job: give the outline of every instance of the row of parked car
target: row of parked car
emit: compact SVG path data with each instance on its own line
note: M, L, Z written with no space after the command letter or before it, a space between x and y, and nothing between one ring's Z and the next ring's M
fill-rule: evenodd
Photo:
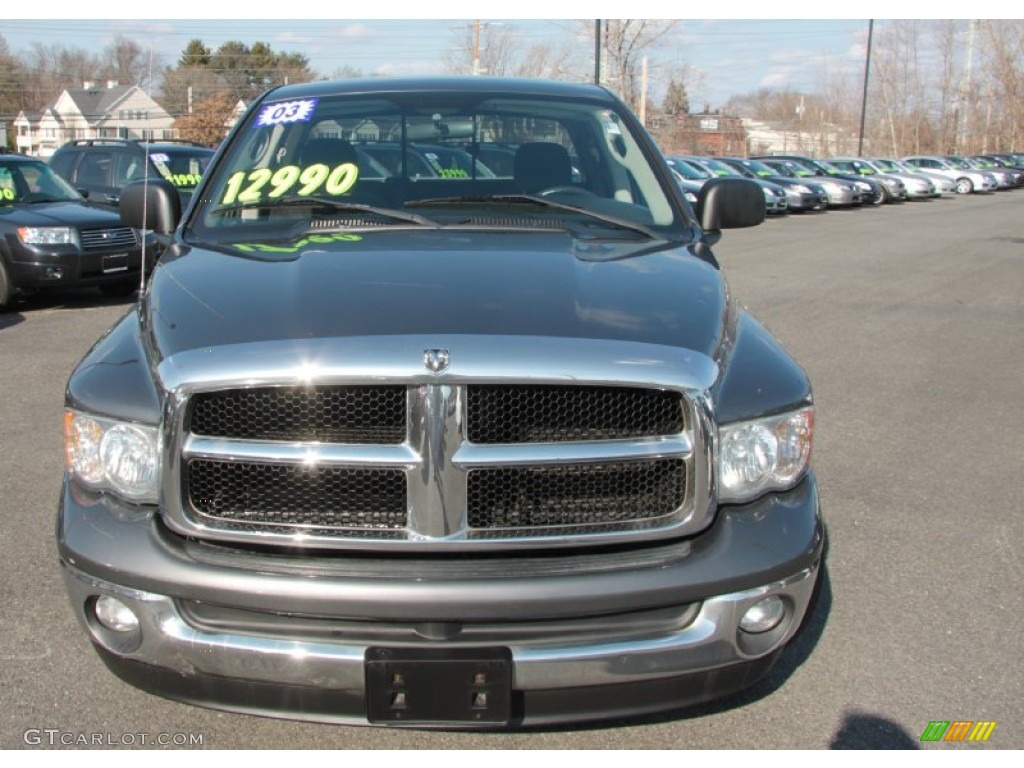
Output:
M106 296L127 296L139 286L142 273L151 269L159 252L152 236L122 225L117 210L121 191L128 183L145 177L165 179L176 187L184 207L198 185L215 151L188 141L147 142L113 139L93 139L68 142L45 163L41 159L0 154L0 203L5 209L0 217L0 311L9 306L17 294L68 286L97 286ZM754 178L763 189L767 213L774 215L981 192L1024 186L1024 154L1003 153L970 157L946 156L913 156L900 159L841 157L818 160L794 154L744 158L728 157L667 156L667 162L687 197L695 204L698 190L709 179L726 176ZM339 142L327 136L308 141L302 163L356 164L360 178L381 180L398 175L415 180L463 178L515 178L517 147L496 142L478 143L474 154L455 144L411 142L400 155L397 143L386 140ZM584 175L573 161L565 180L569 186L585 186Z
M109 297L129 296L140 285L142 273L152 268L158 251L153 235L122 225L117 208L122 188L130 182L147 177L165 179L176 187L184 203L197 187L214 150L187 141L146 142L113 139L93 139L68 142L47 161L15 154L0 154L0 312L10 307L19 294L66 287L93 286Z
M834 157L820 160L800 155L776 155L745 158L669 155L666 159L680 186L693 203L696 199L696 193L708 179L731 176L752 178L759 183L764 192L767 213L777 215L793 212L820 211L832 207L878 205L957 194L966 194L1024 187L1024 153L1001 153L975 156L932 156L918 155L899 158Z

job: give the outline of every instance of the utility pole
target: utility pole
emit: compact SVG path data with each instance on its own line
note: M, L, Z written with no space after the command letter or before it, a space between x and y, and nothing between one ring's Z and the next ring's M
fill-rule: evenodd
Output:
M646 126L646 110L648 82L648 59L646 55L642 58L642 66L641 89L639 108L639 118L642 125Z
M475 76L480 74L480 20L475 18L474 25L474 48L473 69L472 74Z
M864 133L865 125L869 75L873 33L873 18L869 23L864 74L859 135L858 148L857 152L858 156L863 156Z
M595 41L594 64L594 84L601 85L601 55L602 41L601 37L602 33L601 29L602 25L601 20L597 19L595 22Z
M968 104L970 94L974 44L976 28L976 20L969 20L969 27L964 78L962 82L960 98L961 106L961 123L957 132L957 139L954 154L966 154L969 105Z

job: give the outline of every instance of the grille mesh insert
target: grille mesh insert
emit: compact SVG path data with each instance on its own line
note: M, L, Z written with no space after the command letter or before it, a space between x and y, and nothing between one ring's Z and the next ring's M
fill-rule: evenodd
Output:
M671 514L683 503L686 485L686 471L684 461L676 459L660 459L651 461L617 462L584 465L498 468L471 471L468 476L468 518L470 527L477 529L514 528L579 525L595 525L652 519Z
M188 462L189 501L196 510L207 516L257 526L307 526L319 528L400 528L405 526L407 499L405 476L403 470L324 467L225 462L196 459Z
M394 444L404 442L406 435L406 388L401 386L319 386L314 388L296 387L281 387L234 390L197 394L192 401L189 431L201 436L264 440L368 444Z
M677 392L633 388L513 385L483 385L468 387L468 438L471 442L485 444L552 442L621 439L678 434L683 430L682 396Z

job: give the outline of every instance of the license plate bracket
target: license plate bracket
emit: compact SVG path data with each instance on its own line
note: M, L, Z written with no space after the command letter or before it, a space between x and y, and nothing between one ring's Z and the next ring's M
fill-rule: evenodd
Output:
M125 253L104 255L102 258L101 269L104 274L123 272L127 271L128 267L128 254Z
M491 725L508 723L511 716L512 660L511 651L507 648L416 649L371 647L365 653L365 672L368 720L372 723L442 724L447 725Z

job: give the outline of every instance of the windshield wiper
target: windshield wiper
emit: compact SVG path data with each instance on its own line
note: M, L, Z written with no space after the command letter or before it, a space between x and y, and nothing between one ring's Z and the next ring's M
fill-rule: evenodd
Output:
M406 202L405 207L432 206L442 207L452 205L501 204L512 204L531 205L580 214L605 223L641 234L650 239L661 240L665 238L644 225L615 216L593 211L583 207L552 201L538 196L523 194L501 194L503 195L463 196L419 199Z
M242 210L281 207L313 207L328 208L339 211L354 212L381 216L408 223L437 228L440 224L426 217L394 209L354 203L316 196L290 196L280 198L247 202L223 206L212 210L212 214L223 214Z

